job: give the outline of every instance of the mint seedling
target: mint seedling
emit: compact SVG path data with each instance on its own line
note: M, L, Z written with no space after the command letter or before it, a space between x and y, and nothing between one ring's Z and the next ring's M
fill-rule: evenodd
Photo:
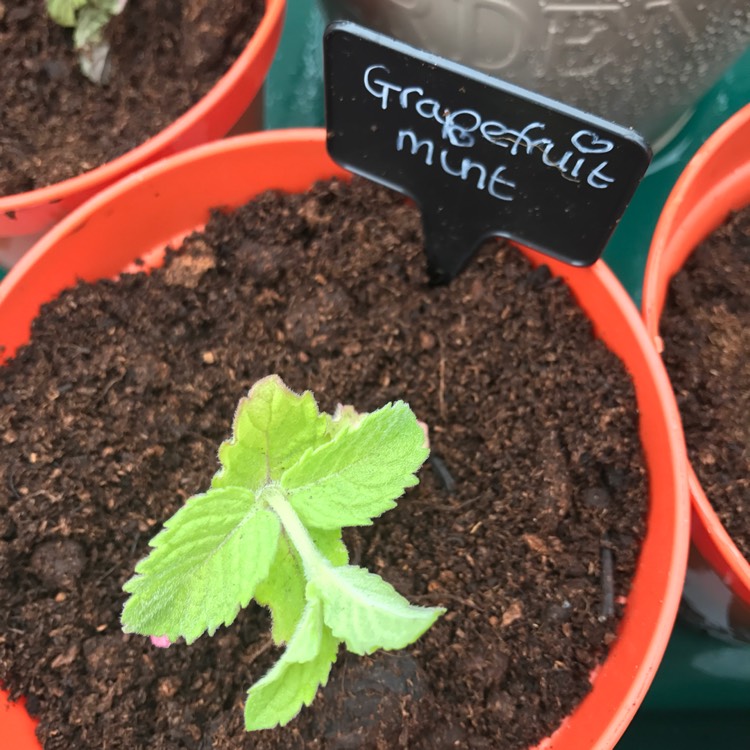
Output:
M52 20L64 27L73 29L74 46L78 53L81 70L85 76L95 83L100 84L105 80L110 47L104 36L104 29L112 18L122 12L128 0L46 0L48 13Z
M393 507L405 488L418 483L415 474L428 455L424 432L407 404L397 401L369 414L359 414L350 407L339 407L333 416L320 412L310 391L297 396L275 375L258 381L236 410L232 438L219 447L220 468L207 492L193 497L164 524L164 529L151 540L152 552L135 566L136 575L123 586L130 595L122 613L123 631L156 637L163 644L183 638L189 645L205 632L212 636L220 625L229 625L252 599L271 610L273 642L287 647L278 662L248 691L244 723L249 731L286 724L314 699L319 686L326 684L341 643L356 654L369 654L378 649L401 649L419 638L445 610L413 606L388 583L366 569L348 564L348 552L342 540L342 527L371 525L372 520Z

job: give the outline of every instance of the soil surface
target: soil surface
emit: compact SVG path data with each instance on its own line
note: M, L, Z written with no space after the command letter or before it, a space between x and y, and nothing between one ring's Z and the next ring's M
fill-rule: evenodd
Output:
M736 215L694 251L682 269L672 280L660 327L665 346L664 359L678 400L690 459L707 497L741 552L750 560L750 211L749 207Z
M0 373L0 678L42 718L38 733L48 750L120 748L215 750L299 748L346 749L526 748L552 732L590 689L589 676L613 642L644 531L647 490L632 383L620 363L597 339L564 285L501 243L491 242L451 287L429 288L424 269L419 215L398 196L361 181L351 187L333 181L301 196L266 195L233 215L215 214L206 231L187 239L183 254L169 254L165 268L75 288L44 308L29 344ZM284 729L249 736L242 733L245 690L275 661L266 612L253 604L213 637L161 650L119 629L123 585L147 550L147 541L188 496L206 489L217 467L216 448L228 435L237 402L257 379L275 371L295 390L311 389L326 411L343 401L366 411L402 397L429 426L433 453L416 486L371 527L346 532L353 563L370 567L417 604L446 606L449 611L410 649L366 658L341 656L317 701Z
M264 0L129 0L123 13L111 22L107 31L111 46L109 77L101 87L82 76L72 41L72 32L51 21L46 12L46 0L0 1L0 44L3 79L0 94L0 196L24 192L76 176L129 151L163 129L197 102L231 65L251 37L264 11Z

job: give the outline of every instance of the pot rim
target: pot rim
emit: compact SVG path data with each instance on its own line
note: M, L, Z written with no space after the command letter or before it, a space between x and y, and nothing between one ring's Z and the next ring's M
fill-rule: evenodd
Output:
M254 96L261 87L279 40L286 9L286 0L264 0L266 6L262 17L253 35L235 61L200 100L166 127L136 147L97 167L62 181L28 191L7 195L0 195L0 225L16 213L38 210L80 197L79 203L98 190L124 175L172 152L174 148L181 149L201 142L205 136L195 131L201 123L211 118L235 92L244 89L244 97L249 90ZM249 85L248 76L254 65L259 63L262 70L261 75ZM183 138L193 140L183 145L178 144Z
M649 335L659 353L663 351L664 345L659 333L659 324L671 279L681 268L698 244L724 223L731 212L750 205L750 103L717 129L696 153L685 168L668 197L652 238L644 276L642 314ZM692 532L696 547L735 594L750 605L750 562L739 550L713 508L692 466L688 463L688 480L695 521Z
M629 296L602 260L587 268L573 268L525 249L534 264L544 263L563 278L608 345L623 362L633 378L640 415L640 432L650 480L647 530L618 638L598 671L591 691L553 734L539 744L539 750L611 749L624 731L648 690L670 637L679 604L688 555L689 523L686 459L677 408L663 365ZM119 203L121 215L132 216L130 200L139 195L151 201L159 196L159 229L167 239L138 247L138 238L129 242L130 260L189 231L165 209L166 179L185 185L185 175L192 170L208 170L220 175L224 191L230 179L243 183L231 200L217 201L207 197L205 179L198 190L180 194L180 212L188 211L187 204L200 207L204 222L207 217L207 200L212 205L239 205L260 191L276 187L293 192L309 188L315 180L348 174L330 160L325 150L326 132L318 129L299 129L246 135L204 145L149 166L101 192L52 228L0 283L0 334L10 346L8 354L28 336L28 325L41 304L80 277L91 279L117 274L111 256L89 258L93 268L82 274L71 270L65 256L80 258L83 233L93 239L108 226ZM129 232L154 231L150 222L129 220ZM21 336L10 342L5 317L24 329ZM582 299L591 307L604 307L607 312L595 320ZM32 288L37 300L19 311ZM63 276L57 281L49 281L56 272ZM201 224L191 220L189 232Z

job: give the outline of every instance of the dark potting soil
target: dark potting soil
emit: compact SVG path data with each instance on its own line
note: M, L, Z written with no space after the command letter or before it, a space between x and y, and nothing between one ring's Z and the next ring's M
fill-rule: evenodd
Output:
M0 3L0 45L3 77L0 94L0 196L20 193L70 178L112 160L137 146L166 127L201 98L226 71L250 39L264 11L264 0L129 0L124 11L109 26L111 72L105 85L99 86L86 79L80 71L71 33L50 20L45 9L47 0L15 0L11 3Z
M737 214L696 249L672 281L659 328L665 345L663 357L673 384L681 414L690 460L706 494L728 532L746 558L750 560L750 211L750 206Z
M68 290L35 322L32 341L0 373L0 678L41 717L39 732L46 748L237 749L460 748L520 749L551 733L589 690L589 677L614 641L643 534L647 491L632 384L618 360L598 341L564 285L501 243L490 243L451 288L429 288L424 274L419 216L397 196L361 181L350 187L333 181L299 197L269 194L232 215L215 214L205 233L188 238L183 255L170 254L164 269ZM155 649L146 638L121 634L122 585L147 549L147 541L187 497L206 488L217 467L216 446L227 437L236 404L257 379L275 371L297 390L312 389L326 411L343 401L366 411L402 397L430 427L433 457L420 473L421 483L370 528L347 531L352 561L372 568L416 603L450 609L420 641L402 652L339 658L326 690L286 728L251 736L243 733L244 692L276 659L265 611L251 604L231 626L192 645Z

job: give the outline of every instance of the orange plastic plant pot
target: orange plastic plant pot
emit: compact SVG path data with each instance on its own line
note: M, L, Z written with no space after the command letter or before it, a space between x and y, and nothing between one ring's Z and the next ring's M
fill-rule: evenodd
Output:
M654 233L645 272L643 295L643 316L649 335L661 353L664 345L659 336L659 322L671 278L679 271L695 247L726 220L730 212L750 205L750 104L718 129L695 155L682 174L668 198ZM692 551L686 579L684 596L690 610L704 627L719 635L750 640L750 563L738 550L710 504L693 469L689 466L689 483L692 505Z
M327 157L323 130L292 130L244 136L203 146L150 166L93 198L50 231L10 273L0 286L0 345L5 345L7 356L28 339L31 322L42 304L80 278L91 281L116 275L137 258L158 259L165 244L205 225L211 206L239 206L261 191L274 188L294 193L309 188L317 179L347 175ZM633 377L641 420L640 430L649 472L650 496L646 534L618 639L594 679L593 690L554 734L539 746L559 750L609 750L615 745L645 695L665 649L677 611L686 564L689 534L689 509L684 448L676 404L662 364L650 341L635 306L603 263L577 270L524 250L534 263L548 263L553 273L563 277L602 338L621 359ZM19 741L14 747L31 750Z
M137 147L110 162L77 176L49 186L14 195L0 196L0 239L40 234L94 194L111 183L153 161L226 135L248 108L262 87L280 39L287 0L265 0L265 12L252 38L234 63L203 98L166 128Z

